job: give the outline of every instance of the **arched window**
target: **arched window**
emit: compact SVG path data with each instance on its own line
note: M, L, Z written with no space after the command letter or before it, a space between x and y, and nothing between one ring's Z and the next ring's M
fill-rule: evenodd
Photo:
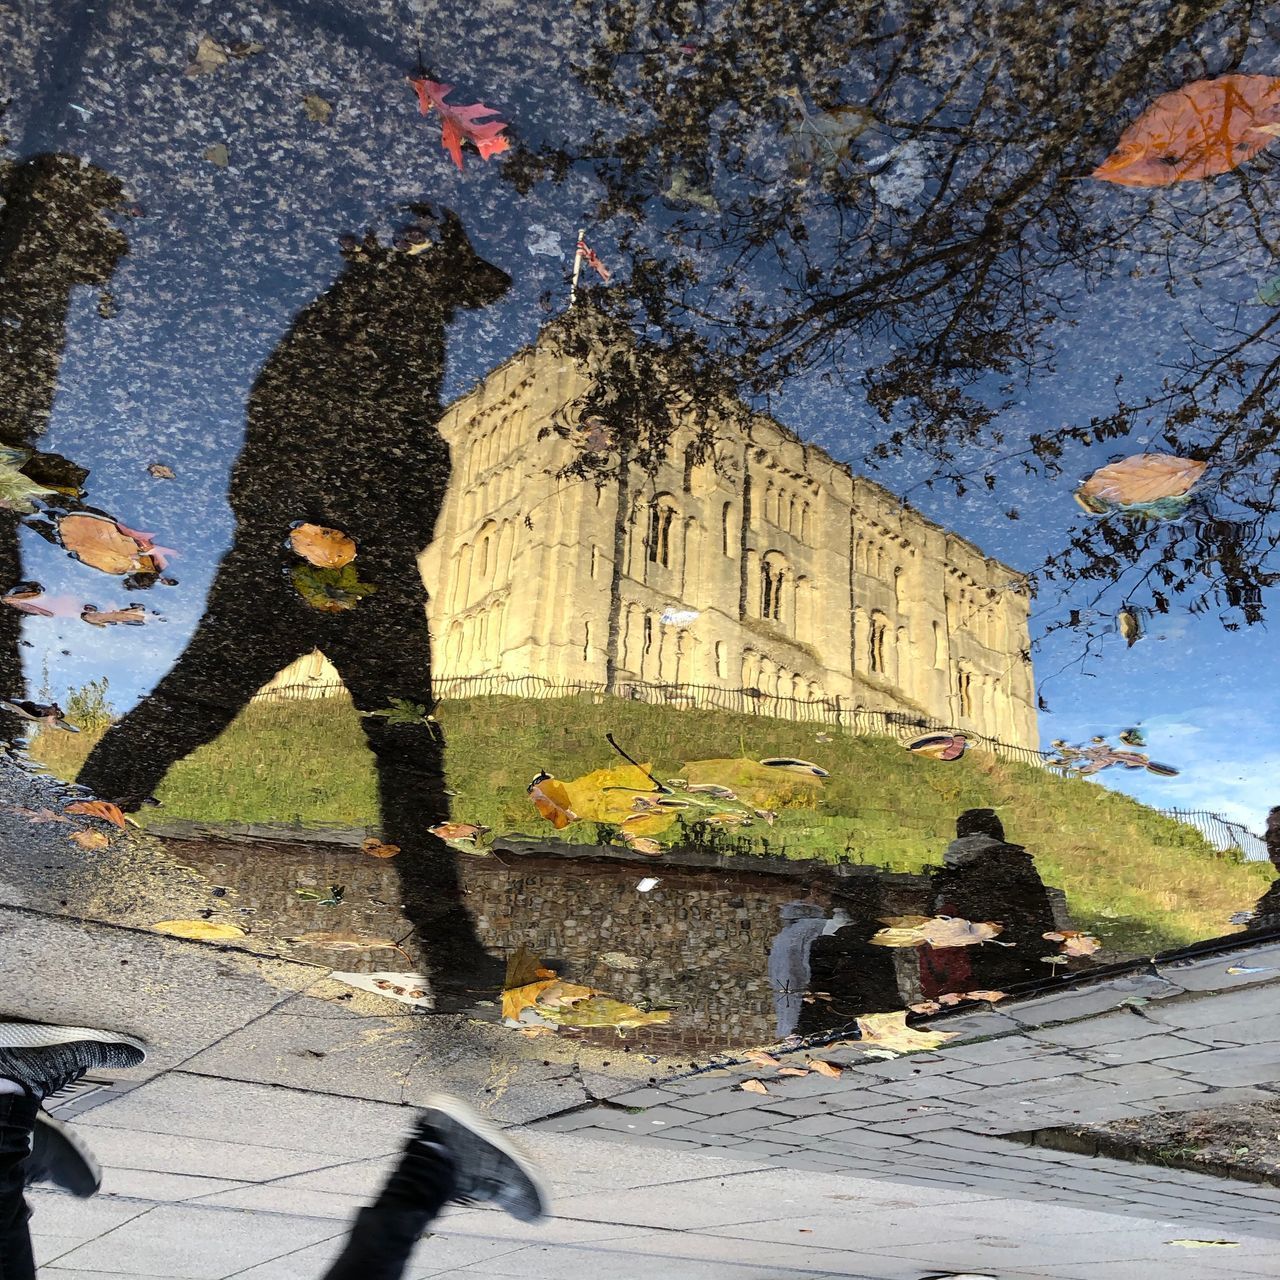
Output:
M722 508L722 550L724 555L729 556L731 552L730 543L731 503L725 502Z
M779 553L769 552L763 559L761 565L761 577L760 616L765 619L779 622L783 621L783 593L788 577L785 561Z
M885 639L887 631L887 619L882 613L874 612L871 616L868 636L869 648L869 668L872 672L883 673L887 670L885 651Z
M961 717L968 718L972 716L973 706L971 673L961 668L957 673L957 686L958 712Z
M672 563L672 540L671 532L676 513L674 505L669 498L660 497L653 500L649 509L649 526L647 540L647 558L651 562L660 564L665 567L670 567Z

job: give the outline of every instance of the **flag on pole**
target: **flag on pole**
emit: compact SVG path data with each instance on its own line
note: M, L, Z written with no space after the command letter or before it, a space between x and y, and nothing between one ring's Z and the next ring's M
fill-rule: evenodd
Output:
M595 253L586 244L580 235L577 245L577 253L600 277L603 281L608 282L611 274Z

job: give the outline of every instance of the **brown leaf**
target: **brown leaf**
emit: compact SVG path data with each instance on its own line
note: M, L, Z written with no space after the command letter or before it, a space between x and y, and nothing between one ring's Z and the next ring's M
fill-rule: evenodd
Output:
M82 830L69 833L69 838L83 849L88 850L96 850L104 848L110 844L108 838L104 833L94 830Z
M91 625L102 627L117 625L137 626L146 624L146 611L139 602L119 609L100 610L93 604L86 603L82 608L80 616L81 620Z
M207 147L203 154L204 158L217 167L227 167L229 163L229 150L225 143L217 142Z
M1002 932L1002 926L993 922L977 923L955 917L940 916L932 917L905 916L884 918L883 922L890 927L878 931L870 940L873 945L892 947L909 947L927 944L935 948L957 947L980 944L993 939Z
M313 93L309 93L303 97L302 101L307 118L311 121L323 124L328 122L333 109L332 104L321 96Z
M557 830L562 829L579 818L570 805L569 796L564 784L543 771L529 785L527 792L541 816L552 823Z
M810 1069L787 1066L778 1068L777 1076L798 1077L804 1077L810 1074Z
M742 1082L740 1086L741 1090L758 1094L767 1095L769 1091L763 1082L757 1079L749 1079Z
M95 800L75 802L67 806L66 812L98 818L124 829L126 824L124 815L117 805L108 802Z
M166 479L176 479L175 474L171 467L165 464L157 463L152 463L147 466L147 471L153 478Z
M12 812L20 816L26 817L33 825L49 823L62 823L73 825L71 819L56 813L47 807L36 810L17 806L7 807Z
M821 1075L830 1078L839 1078L844 1070L840 1065L817 1059L809 1059L810 1067Z
M361 848L364 853L372 857L384 859L394 857L401 851L399 846L382 842L375 837L368 837L362 843Z
M220 42L205 33L200 38L194 56L183 73L188 77L196 77L214 74L218 67L228 63L228 53Z
M78 512L62 516L57 523L59 539L64 547L83 563L107 573L117 575L159 572L163 565L156 558L148 535L137 536L109 517Z
M748 1052L745 1056L747 1061L760 1066L775 1066L779 1065L779 1059L765 1051L761 1050Z
M315 566L322 568L341 568L354 560L357 553L356 543L348 535L336 529L304 522L292 527L289 536L290 546L295 553Z

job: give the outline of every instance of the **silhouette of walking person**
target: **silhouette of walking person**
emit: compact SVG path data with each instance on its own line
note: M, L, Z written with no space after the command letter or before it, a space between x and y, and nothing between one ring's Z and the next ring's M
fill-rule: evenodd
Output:
M456 214L412 204L414 219L386 246L373 236L343 238L344 269L333 286L303 310L263 367L249 395L245 444L231 475L230 500L236 519L233 541L210 590L204 615L186 650L151 694L105 735L85 763L77 780L101 797L133 810L150 797L172 764L221 733L257 690L290 662L318 647L337 668L360 713L388 710L394 698L432 707L431 654L418 556L431 541L450 476L449 450L436 429L445 364L445 328L457 308L489 305L506 293L511 278L475 253ZM361 721L376 763L383 839L397 845L406 906L437 973L452 967L491 967L461 901L454 854L427 829L448 815L439 726L365 714ZM300 521L340 531L357 544L351 571L372 593L299 591L294 574L310 567L290 547L291 531Z
M88 473L58 457L34 452L51 416L66 338L66 319L75 286L108 284L119 258L128 252L128 241L106 215L123 203L120 181L69 154L40 154L0 170L0 402L0 441L7 462L35 482L78 485ZM22 696L23 680L19 647L22 619L16 609L0 608L0 700L11 701ZM22 579L18 533L19 509L0 509L0 583L6 590ZM25 727L16 716L0 712L0 736L13 737Z

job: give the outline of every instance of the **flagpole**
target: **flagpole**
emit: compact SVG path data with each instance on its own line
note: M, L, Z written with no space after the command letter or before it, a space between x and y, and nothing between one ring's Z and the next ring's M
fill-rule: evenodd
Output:
M572 277L570 301L568 305L572 306L576 298L576 291L578 286L583 249L585 241L585 226L578 231Z

